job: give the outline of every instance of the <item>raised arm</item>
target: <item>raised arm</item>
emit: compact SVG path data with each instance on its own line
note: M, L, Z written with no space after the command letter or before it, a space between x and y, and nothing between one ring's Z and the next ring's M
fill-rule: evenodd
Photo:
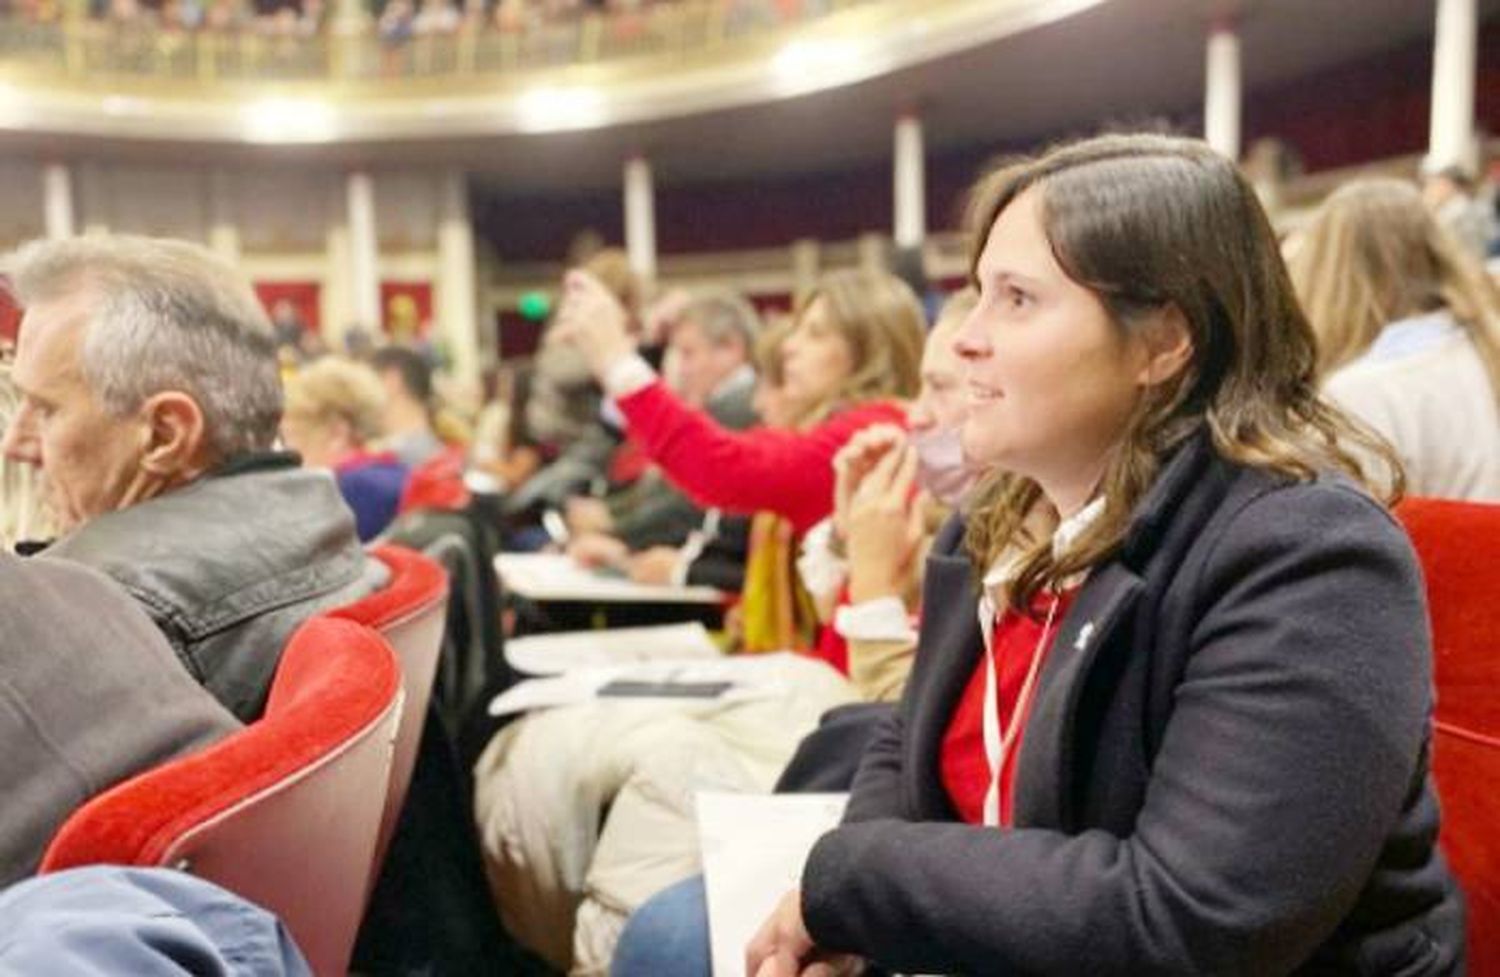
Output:
M659 379L618 401L636 440L672 481L700 504L745 514L768 509L788 518L800 534L832 511L834 483L832 456L857 430L875 423L902 423L903 411L893 403L873 403L843 411L809 431L799 432L760 428L744 431L729 431L704 413L682 403Z

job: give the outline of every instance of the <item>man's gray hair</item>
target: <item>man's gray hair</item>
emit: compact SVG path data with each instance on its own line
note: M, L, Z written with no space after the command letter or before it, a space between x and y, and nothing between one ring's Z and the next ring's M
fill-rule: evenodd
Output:
M188 394L203 411L207 443L219 460L273 446L284 405L274 330L246 278L203 246L181 241L117 235L30 242L7 257L1 266L21 307L83 295L90 309L80 359L85 380L106 410L117 417L130 413L155 394L173 389Z
M693 291L677 317L680 322L692 322L700 328L706 341L714 345L724 345L736 341L743 344L748 359L753 356L757 337L761 326L760 318L754 307L738 293L723 288L710 288Z

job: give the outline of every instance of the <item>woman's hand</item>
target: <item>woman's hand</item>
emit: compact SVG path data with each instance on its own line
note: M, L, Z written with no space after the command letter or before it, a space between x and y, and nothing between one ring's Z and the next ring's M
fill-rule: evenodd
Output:
M570 532L576 535L592 533L609 533L613 527L609 506L602 500L584 496L575 496L567 500L565 507L565 521Z
M564 281L564 292L557 319L552 327L558 340L570 344L583 356L595 378L602 382L612 366L635 352L635 345L628 331L629 318L626 310L611 291L590 273L575 268L567 274Z
M567 548L567 554L580 565L592 569L605 567L624 568L630 556L628 548L623 541L601 533L587 533L572 539Z
M915 490L918 465L916 451L905 443L885 453L863 479L848 504L846 549L849 568L849 597L854 604L882 597L905 595L914 560L924 533L923 506Z
M825 954L818 950L807 931L802 918L800 890L794 889L786 894L747 947L745 974L749 977L851 977L864 971L864 961L859 957L841 954Z
M671 583L680 558L678 549L665 546L657 546L637 553L629 558L627 570L631 581L643 584L666 585Z
M878 424L859 430L834 456L833 465L835 474L834 531L838 545L848 541L848 519L853 496L877 462L889 452L906 443L905 431L898 426L890 424Z

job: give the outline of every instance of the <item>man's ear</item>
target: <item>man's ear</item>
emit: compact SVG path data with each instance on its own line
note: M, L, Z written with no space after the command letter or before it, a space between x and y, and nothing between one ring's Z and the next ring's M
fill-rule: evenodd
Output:
M1175 304L1168 304L1152 316L1137 333L1142 341L1146 355L1137 380L1143 386L1155 386L1171 379L1187 367L1193 357L1194 343L1186 317Z
M148 472L168 477L197 474L207 463L205 420L202 410L193 398L181 391L164 391L148 398L141 407L141 416L145 423L147 441L140 465Z

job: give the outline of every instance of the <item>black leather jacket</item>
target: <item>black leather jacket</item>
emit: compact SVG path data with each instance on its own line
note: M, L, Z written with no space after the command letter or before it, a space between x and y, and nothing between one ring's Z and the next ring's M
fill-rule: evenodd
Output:
M353 517L328 474L299 468L294 454L262 454L244 457L193 483L141 504L97 517L52 544L47 554L92 566L111 576L146 609L193 676L243 722L261 715L279 657L293 630L315 612L348 603L380 587L388 573L379 561L367 559L357 539Z

